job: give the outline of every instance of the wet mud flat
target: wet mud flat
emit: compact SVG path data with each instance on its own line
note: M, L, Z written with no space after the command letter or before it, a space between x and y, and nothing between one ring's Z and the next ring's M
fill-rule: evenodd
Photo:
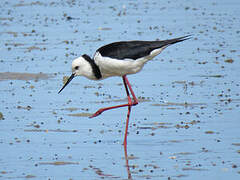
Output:
M224 1L168 1L164 2L154 1L135 1L117 2L91 1L87 2L67 1L33 1L0 1L0 8L0 115L0 179L158 179L239 179L240 175L240 125L239 121L240 91L240 61L239 46L240 32L238 0ZM121 78L116 77L94 82L81 77L75 79L59 96L58 92L63 83L65 77L71 74L71 61L82 54L93 55L97 48L110 42L124 40L148 40L172 38L191 34L193 38L181 44L169 47L153 60L147 64L140 73L128 77L138 98L140 103L132 108L127 147L122 146L123 141L127 108L109 111L96 118L88 119L90 115L100 108L125 103L127 100Z

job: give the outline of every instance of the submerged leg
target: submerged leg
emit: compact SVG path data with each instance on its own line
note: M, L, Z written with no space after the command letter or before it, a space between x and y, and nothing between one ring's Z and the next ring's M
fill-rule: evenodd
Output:
M131 106L128 106L128 112L126 122L125 132L123 145L126 146L127 144L127 139L128 131L129 119L131 111Z
M128 176L128 180L132 180L132 178L129 164L127 150L127 145L124 145L124 152L125 160L125 164L127 171Z

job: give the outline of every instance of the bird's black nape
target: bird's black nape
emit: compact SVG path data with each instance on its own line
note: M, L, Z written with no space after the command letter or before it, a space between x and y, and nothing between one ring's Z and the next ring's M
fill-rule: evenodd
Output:
M89 63L92 68L93 73L96 78L97 79L101 79L102 77L102 76L101 72L99 68L96 64L92 58L91 60L91 57L85 54L81 56Z
M68 79L66 83L64 85L60 90L58 93L59 94L71 81L75 76L73 73Z

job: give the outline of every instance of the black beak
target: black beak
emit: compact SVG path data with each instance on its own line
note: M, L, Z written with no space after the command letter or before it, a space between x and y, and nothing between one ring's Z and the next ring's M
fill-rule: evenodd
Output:
M67 81L58 93L59 94L71 81L75 76L73 73L68 79Z

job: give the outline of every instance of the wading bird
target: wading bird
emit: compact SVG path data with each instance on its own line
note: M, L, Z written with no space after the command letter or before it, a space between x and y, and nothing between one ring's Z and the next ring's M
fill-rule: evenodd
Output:
M161 40L151 41L124 41L116 42L100 47L96 52L93 58L85 54L73 60L72 65L72 75L71 75L58 93L60 93L70 82L74 77L79 76L84 76L91 80L101 80L110 77L114 76L118 76L122 77L128 100L128 103L124 104L100 109L89 118L95 117L99 115L103 112L112 109L123 107L128 107L128 111L125 130L124 145L128 144L127 143L127 137L129 120L131 109L131 107L137 105L138 101L128 80L127 75L132 74L139 72L148 61L152 59L163 51L168 46L176 43L181 42L190 38L190 36L184 36L182 37L160 41ZM133 98L129 97L131 92L132 97Z

